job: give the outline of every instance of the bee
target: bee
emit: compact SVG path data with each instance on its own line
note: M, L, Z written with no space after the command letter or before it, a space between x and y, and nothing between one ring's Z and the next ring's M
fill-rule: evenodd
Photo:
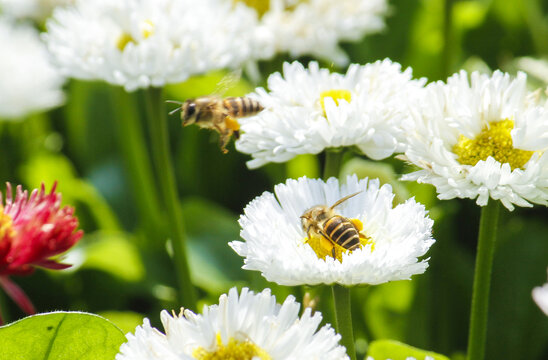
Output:
M239 138L239 123L236 119L256 115L265 108L256 100L248 97L227 97L223 98L215 95L208 95L186 100L182 103L173 101L167 101L181 106L168 113L171 115L180 110L182 123L183 127L195 124L200 127L216 131L219 133L219 145L223 153L227 153L226 147L232 135L237 139ZM228 75L219 83L223 87L227 87L227 84L235 82L239 77L238 75L232 76Z
M332 246L331 250L333 258L336 258L335 253L335 243L345 249L352 251L360 246L360 239L365 237L359 230L354 220L349 219L335 213L334 208L349 199L361 193L361 191L341 198L328 208L326 205L317 205L310 208L301 215L301 223L303 230L307 233L308 239L311 239L311 233L316 234L324 238L330 242Z

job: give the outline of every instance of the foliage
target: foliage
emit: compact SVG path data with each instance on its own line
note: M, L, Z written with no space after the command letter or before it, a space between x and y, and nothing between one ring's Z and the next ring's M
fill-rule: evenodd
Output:
M119 121L121 104L134 104L135 123L143 123L142 93L122 94L101 83L71 80L67 87L66 106L18 123L0 122L0 180L35 187L43 180L48 189L56 179L65 204L73 205L86 234L80 245L67 256L78 264L71 269L58 272L40 271L30 277L12 279L31 297L40 313L60 309L101 313L128 332L146 316L158 327L160 309L179 309L174 296L175 276L162 233L149 238L147 228L151 222L163 222L161 215L154 219L139 213L137 203L155 197L160 189L150 188L147 194L133 192L132 175L124 165L124 130ZM434 237L438 240L430 252L430 267L425 274L408 281L355 290L352 300L359 357L366 356L367 346L358 346L364 340L392 339L457 358L465 353L479 212L472 200L438 201L431 186L397 181L399 175L409 171L399 162L390 159L375 168L368 167L365 158L346 163L345 171L384 177L402 198L413 196L425 204L435 222ZM292 293L301 302L306 291L318 296L325 322L334 322L329 290L324 288L287 288L266 282L258 273L243 272L241 260L226 244L239 238L238 215L249 201L288 177L318 176L323 158L304 154L285 164L271 164L252 171L244 166L248 158L229 145L229 154L223 155L217 147L217 136L194 127L182 128L177 114L170 121L169 134L186 228L193 280L199 289L199 306L213 303L232 286L246 286L259 291L269 286L280 301ZM366 37L362 42L343 44L353 62L364 63L387 57L413 68L415 77L427 77L430 82L441 79L459 69L500 69L513 72L519 69L518 57L548 57L548 23L543 15L548 8L546 0L445 0L391 0L393 12L383 33ZM544 359L548 357L548 320L531 300L531 289L545 282L548 259L548 210L541 206L502 213L494 265L486 359ZM32 350L32 359L105 359L125 340L120 330L101 317L80 313L54 313L27 318L0 329L0 358L15 358L15 348ZM166 88L167 98L176 100L211 93L225 73L218 72ZM14 321L25 316L0 292L4 320ZM259 64L263 77L280 70L283 56ZM104 340L104 355L86 355L84 346ZM230 94L241 96L255 87L243 77ZM62 349L69 336L85 340L87 344ZM370 344L370 352L384 356L380 340ZM32 338L15 336L30 327L37 330ZM146 157L147 134L142 134L142 155ZM85 336L69 329L86 325ZM548 85L537 78L535 86ZM451 25L444 27L446 17Z

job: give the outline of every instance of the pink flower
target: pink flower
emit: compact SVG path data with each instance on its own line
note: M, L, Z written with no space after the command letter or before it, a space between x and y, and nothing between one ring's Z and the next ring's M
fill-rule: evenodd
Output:
M34 314L34 308L22 290L7 277L11 275L27 275L33 272L36 266L52 269L65 269L72 265L60 263L51 258L68 250L82 237L83 232L77 229L79 220L73 215L74 209L68 206L61 208L61 194L55 192L56 182L47 194L43 183L40 190L36 189L29 196L27 190L23 191L21 186L17 186L15 198L13 200L11 185L7 183L5 204L0 191L0 285L13 300L28 314Z

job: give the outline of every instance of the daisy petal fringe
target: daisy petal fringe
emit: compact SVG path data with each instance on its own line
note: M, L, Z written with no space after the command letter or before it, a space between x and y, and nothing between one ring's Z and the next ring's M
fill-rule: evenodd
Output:
M268 78L268 92L261 87L249 96L259 101L266 108L257 115L239 120L242 134L236 145L238 151L251 155L253 159L247 163L249 168L256 168L270 162L285 162L300 154L317 154L328 148L348 147L355 146L370 158L377 160L383 159L403 149L403 135L402 124L409 120L408 105L420 93L425 80L412 80L411 69L401 70L401 66L387 59L363 66L356 64L350 65L346 74L330 73L329 69L320 69L318 63L312 61L306 69L300 62L285 63L283 67L283 75L277 72Z
M58 70L50 62L50 57L36 30L28 25L17 24L3 18L0 22L0 45L3 50L0 59L0 110L0 120L13 120L20 119L34 112L44 111L62 104L64 100L62 86L65 80Z
M218 305L205 306L202 314L196 314L188 310L182 310L179 315L171 315L166 311L162 311L161 318L166 335L151 327L148 319L144 319L144 324L136 329L135 334L127 334L128 342L122 345L115 360L151 359L201 359L235 358L242 359L306 359L313 358L329 360L348 359L345 353L345 348L338 344L340 338L329 325L318 328L322 319L320 312L312 313L310 308L306 309L301 317L298 316L300 306L291 295L280 306L267 288L257 295L244 287L239 295L236 288L231 288L228 294L221 295Z
M439 199L466 198L475 199L478 205L485 206L490 199L501 201L507 209L513 210L515 206L530 207L534 204L548 205L548 103L542 104L526 92L526 75L520 72L515 80L507 74L497 71L491 76L472 73L470 82L466 72L462 71L448 79L446 83L438 82L427 85L421 104L413 109L413 122L405 123L411 126L406 131L408 144L405 153L405 160L423 169L403 176L402 180L410 180L435 185Z
M428 217L424 206L411 199L393 208L393 194L389 185L380 186L378 180L358 180L356 176L348 176L345 184L339 184L337 179L331 178L325 182L315 179L301 178L277 185L272 193L266 192L252 201L244 210L244 214L240 218L241 236L245 241L234 241L229 244L244 260L244 269L260 271L267 280L282 285L342 284L347 286L362 284L380 284L390 281L408 279L413 275L423 273L428 265L428 259L420 260L435 241L431 234L433 222ZM362 234L369 239L367 244L351 252L339 252L340 259L335 259L330 255L320 259L315 251L307 242L307 235L301 224L301 215L308 209L318 204L331 205L343 197L357 192L361 192L336 208L339 215L363 224Z
M62 72L68 76L80 79L102 80L115 85L124 86L127 91L133 91L139 88L160 87L166 84L182 82L192 75L226 67L237 67L252 58L252 48L248 36L256 19L240 6L234 7L230 1L218 0L135 0L121 1L99 0L77 0L74 6L56 9L46 25L48 31L44 35L48 48Z

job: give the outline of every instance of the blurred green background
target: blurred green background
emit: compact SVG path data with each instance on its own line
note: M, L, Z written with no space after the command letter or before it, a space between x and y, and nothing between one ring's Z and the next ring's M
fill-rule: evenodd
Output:
M133 119L138 125L143 123L142 93L127 94L104 83L73 81L67 83L67 105L47 113L33 116L20 123L0 122L0 181L24 184L28 188L38 187L43 180L49 188L56 179L65 203L74 206L86 235L66 261L79 264L69 271L36 271L32 276L12 278L25 290L40 312L55 310L80 310L102 314L129 332L146 316L159 328L159 310L179 307L174 301L174 274L162 234L153 239L145 235L151 222L162 222L162 214L152 215L139 212L136 204L154 199L159 189L151 188L145 193L135 193L134 182L124 163L125 128L120 119ZM546 87L548 76L543 60L548 54L548 1L527 0L444 1L440 0L391 0L392 12L384 32L366 38L360 43L342 44L353 62L363 64L387 57L413 69L415 77L427 77L429 81L443 79L460 69L485 71L499 69L513 73L518 70L529 72L531 89ZM389 160L380 165L358 160L346 163L345 171L355 171L364 176L378 176L393 184L401 197L414 196L425 204L435 222L434 233L437 242L430 251L430 269L415 279L353 290L354 323L359 354L366 353L366 341L389 338L461 359L466 348L468 323L479 209L472 200L438 201L433 186L397 182L399 175L408 171L400 161ZM289 177L308 176L319 177L323 156L301 156L285 164L271 164L252 171L245 168L248 157L235 151L232 143L226 156L219 151L215 134L192 127L182 128L178 115L173 115L170 124L171 146L188 236L192 276L199 290L200 305L217 303L219 295L233 286L247 286L257 291L270 286L280 302L291 293L301 302L306 291L319 298L319 307L326 322L332 323L330 288L288 288L269 283L257 273L241 270L242 260L226 244L239 238L238 216L249 201ZM545 282L548 263L548 210L540 205L530 209L503 210L495 257L488 328L487 359L548 359L548 319L531 299L531 289ZM180 100L212 92L225 73L215 72L166 89L166 99ZM280 69L287 56L279 56L274 60L258 64L264 77ZM8 321L24 317L15 305L4 297ZM255 87L244 79L228 94L243 95ZM144 143L139 156L148 156Z

